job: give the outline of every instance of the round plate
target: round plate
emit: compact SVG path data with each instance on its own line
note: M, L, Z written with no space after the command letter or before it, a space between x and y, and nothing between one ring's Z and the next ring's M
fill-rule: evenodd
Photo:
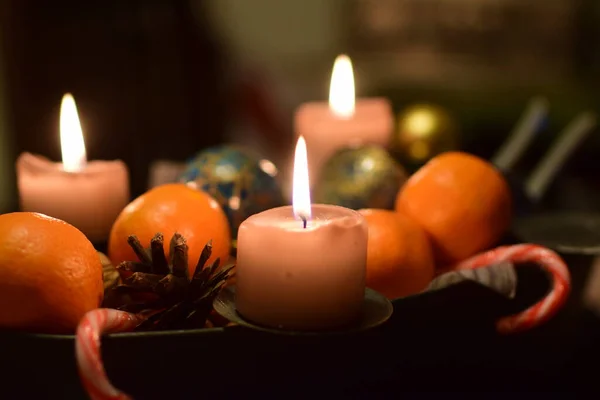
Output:
M222 316L230 321L242 326L253 329L277 334L292 335L314 335L355 333L376 327L387 321L393 313L393 305L385 296L371 289L366 288L364 300L364 310L362 319L358 322L356 326L344 330L312 332L277 329L260 326L248 321L240 316L236 309L235 300L235 287L231 286L223 289L215 300L213 304L214 309Z
M565 254L573 254L596 255L600 254L600 215L587 213L553 213L551 214L542 214L520 219L514 224L514 232L520 240L541 245Z

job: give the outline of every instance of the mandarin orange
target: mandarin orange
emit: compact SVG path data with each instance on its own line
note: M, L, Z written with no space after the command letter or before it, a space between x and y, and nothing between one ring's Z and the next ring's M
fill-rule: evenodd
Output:
M0 215L0 327L42 333L73 333L78 323L85 313L99 307L103 298L103 274L101 261L99 255L92 244L81 231L66 222L37 213L22 212Z
M424 289L432 279L434 274L434 263L431 247L426 234L418 224L406 217L393 211L376 209L364 209L359 211L366 219L368 227L367 266L366 280L368 287L378 291L387 297L393 299L418 293Z
M461 152L447 152L433 158L409 178L398 194L395 206L396 210L408 216L421 225L430 237L437 265L443 267L464 259L495 244L500 239L511 223L511 198L509 186L500 172L490 163L476 156Z
M138 197L127 206L123 210L117 218L110 233L108 249L108 256L115 265L127 260L138 260L127 241L128 235L136 235L144 247L149 247L152 237L159 232L164 235L165 241L169 241L175 232L182 234L187 241L189 249L188 269L193 274L202 250L207 243L212 239L213 251L208 263L213 262L218 256L222 264L228 261L229 257L231 238L227 217L215 199L206 193L183 184L166 184L152 189ZM169 249L167 244L164 249Z

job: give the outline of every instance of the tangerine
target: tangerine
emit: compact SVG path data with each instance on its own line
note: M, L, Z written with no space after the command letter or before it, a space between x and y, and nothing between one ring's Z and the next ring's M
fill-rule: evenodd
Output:
M84 314L100 306L103 298L103 272L99 255L92 244L80 230L65 222L39 213L21 212L0 215L0 327L43 333L72 333Z
M165 184L152 189L137 198L124 208L114 223L110 233L108 249L108 255L113 264L117 265L123 261L137 260L135 253L128 243L127 238L131 235L136 235L144 247L149 247L152 237L157 233L163 233L166 244L176 232L182 234L186 240L189 248L188 257L188 267L190 274L193 274L202 250L207 243L212 240L212 254L207 265L219 257L222 263L228 262L231 242L230 229L226 215L215 199L205 192L195 189L184 184ZM166 253L169 246L165 245Z
M393 299L415 294L425 289L434 276L434 263L431 247L426 234L419 225L407 217L393 211L378 209L363 209L358 211L365 217L368 227L367 265L366 278L367 286L378 291L387 297Z
M424 228L431 240L436 261L440 267L455 263L491 246L500 239L511 223L511 198L509 186L501 173L489 162L473 155L461 152L447 152L433 158L413 175L409 179L401 189L396 200L396 210L410 217Z

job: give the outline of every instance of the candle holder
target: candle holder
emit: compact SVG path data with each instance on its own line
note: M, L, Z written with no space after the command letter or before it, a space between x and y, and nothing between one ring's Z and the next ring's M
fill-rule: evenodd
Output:
M235 286L230 286L223 289L214 301L213 306L215 311L228 320L239 325L252 329L270 333L286 335L316 335L339 334L346 334L355 333L375 328L385 323L391 316L393 312L393 306L390 300L378 292L366 287L365 293L362 318L353 326L341 329L324 331L304 331L280 329L262 326L249 321L241 316L237 310L235 300Z

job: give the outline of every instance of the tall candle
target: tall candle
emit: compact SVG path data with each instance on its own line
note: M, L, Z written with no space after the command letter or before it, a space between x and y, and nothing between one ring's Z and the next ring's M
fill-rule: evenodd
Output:
M62 163L53 162L44 157L28 153L22 153L18 158L16 164L18 186L21 210L38 212L61 219L77 227L93 241L100 242L106 241L113 222L129 200L129 180L127 166L120 160L87 162L84 140L75 102L71 94L63 96L61 107L60 127Z
M393 115L390 103L386 98L366 98L355 100L355 91L353 71L351 61L346 55L341 55L335 61L330 84L329 102L313 102L302 104L298 109L295 115L295 131L297 135L305 137L308 151L311 182L315 183L324 164L338 149L345 147L366 144L389 145L393 128Z
M246 319L265 326L297 330L327 330L352 325L361 315L365 291L367 239L367 227L362 215L353 210L331 205L311 205L305 141L301 136L298 141L295 158L294 171L293 205L271 209L250 217L241 224L238 235L236 278L236 306L239 313Z

